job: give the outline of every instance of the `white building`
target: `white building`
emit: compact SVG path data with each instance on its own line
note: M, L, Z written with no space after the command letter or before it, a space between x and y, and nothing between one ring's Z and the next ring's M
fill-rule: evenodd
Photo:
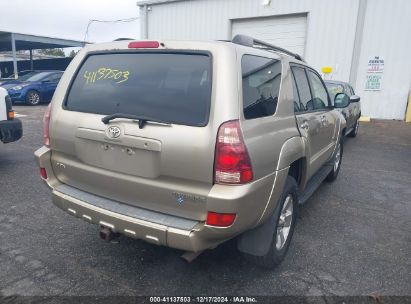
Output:
M333 72L325 77L350 82L362 99L362 114L373 118L404 119L408 96L411 86L411 0L149 0L139 1L141 21L141 37L145 39L226 40L239 33L249 35L289 49L302 55L308 63L319 71L325 66L332 66Z

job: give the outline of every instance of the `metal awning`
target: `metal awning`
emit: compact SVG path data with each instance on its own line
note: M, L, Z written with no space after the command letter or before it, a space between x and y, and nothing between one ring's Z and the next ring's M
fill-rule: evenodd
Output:
M14 74L17 78L17 68L16 51L23 50L30 50L30 59L32 63L32 50L41 49L61 48L72 47L83 47L87 42L66 39L49 37L18 33L11 32L5 31L0 31L0 51L12 51L13 55L13 64Z
M137 3L137 5L141 7L143 6L150 5L154 5L168 3L176 2L189 1L187 0L139 0Z
M13 35L14 37L16 50L23 50L46 49L55 48L78 47L83 47L86 42L64 39L33 35L24 34L0 31L0 51L12 51L12 47Z

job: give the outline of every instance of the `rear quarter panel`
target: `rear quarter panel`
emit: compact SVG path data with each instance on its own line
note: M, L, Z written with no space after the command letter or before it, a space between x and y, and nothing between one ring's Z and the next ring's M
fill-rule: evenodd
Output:
M239 67L241 67L241 59L243 55L248 54L282 60L282 71L279 97L276 111L274 115L255 119L245 119L243 112L242 77L241 69L238 74L239 92L239 110L241 126L246 144L251 160L253 167L254 178L259 179L278 170L288 167L289 163L280 161L281 152L285 143L290 139L295 137L299 139L300 135L296 123L296 119L294 114L291 75L291 71L287 60L275 54L256 50L252 52L247 48L239 48L237 58Z

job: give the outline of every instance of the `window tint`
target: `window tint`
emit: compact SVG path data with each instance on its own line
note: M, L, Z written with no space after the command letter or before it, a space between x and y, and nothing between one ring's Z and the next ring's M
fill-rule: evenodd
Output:
M81 67L70 89L66 102L66 108L70 110L105 115L117 113L121 113L147 117L172 123L194 126L205 126L208 122L211 93L211 57L202 53L174 53L155 52L139 53L111 53L97 54L89 56Z
M281 79L281 65L280 60L248 55L244 55L242 59L242 79L243 101L243 111L246 119L251 119L273 115L275 113L278 101L279 91Z
M306 107L310 105L311 98L311 94L310 89L304 68L294 66L291 68L296 82L299 95L300 98L299 103L299 112L300 112L308 111L313 110Z
M327 91L322 82L319 76L312 71L308 70L308 76L310 80L311 88L313 97L311 101L309 102L313 104L309 106L308 105L307 103L307 108L311 108L315 110L320 110L326 108L328 105L328 95Z

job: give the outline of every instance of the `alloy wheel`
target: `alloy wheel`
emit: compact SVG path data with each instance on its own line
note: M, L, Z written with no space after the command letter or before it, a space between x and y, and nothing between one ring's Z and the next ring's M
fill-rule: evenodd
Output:
M40 101L40 96L39 94L35 92L31 92L28 97L29 103L33 105L37 105Z
M333 168L335 173L337 171L340 163L341 157L341 143L338 143L337 150L334 161L334 166Z
M277 250L281 250L286 242L289 236L290 231L293 217L293 202L294 198L290 193L286 198L281 211L279 219L277 224L276 241L276 248Z

